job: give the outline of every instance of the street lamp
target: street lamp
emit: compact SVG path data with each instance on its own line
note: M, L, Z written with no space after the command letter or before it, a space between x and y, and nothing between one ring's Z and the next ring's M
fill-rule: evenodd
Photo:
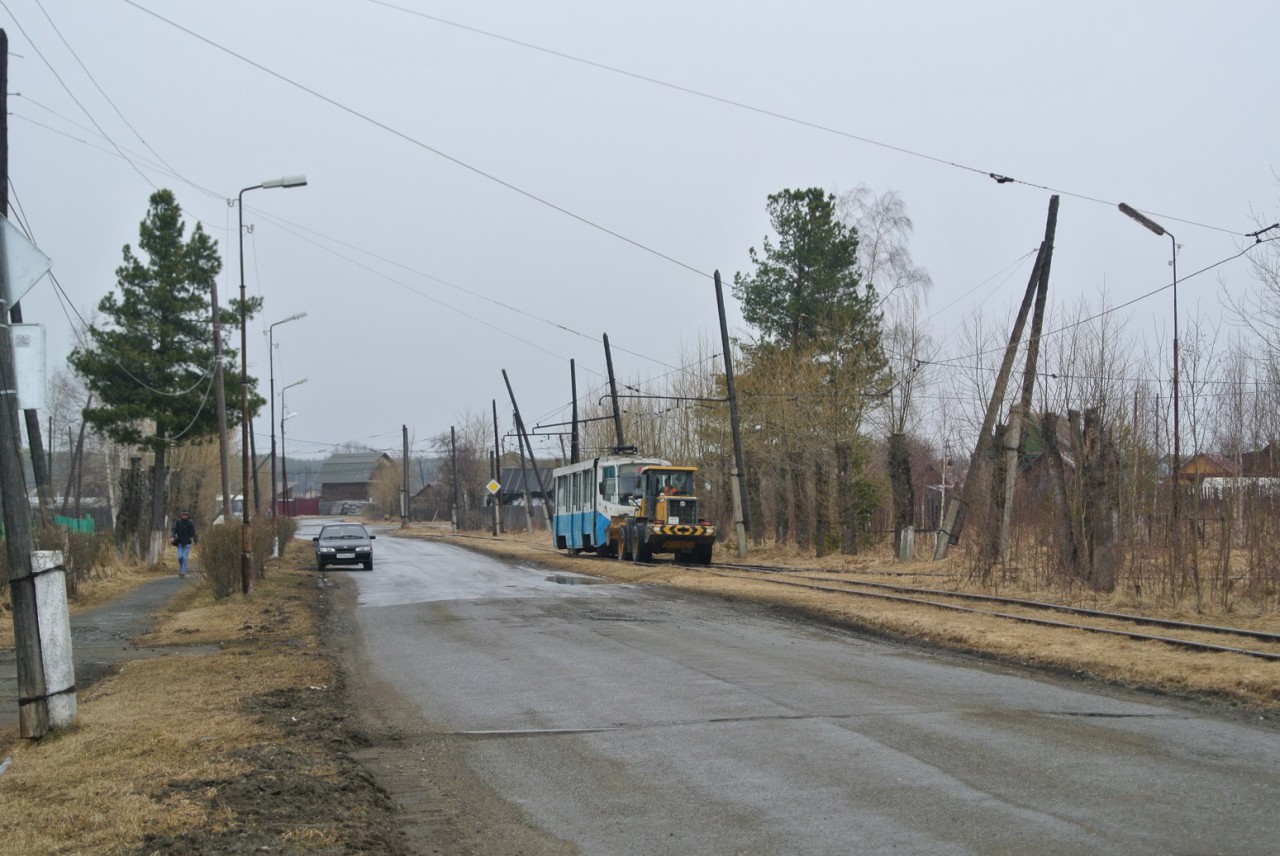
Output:
M1173 463L1172 472L1173 478L1172 517L1176 528L1179 512L1180 450L1179 410L1179 363L1176 259L1177 245L1173 234L1157 223L1125 203L1119 203L1119 210L1127 216L1133 219L1158 236L1167 236L1171 239L1173 311L1173 333L1172 342L1173 364Z
M251 190L265 188L289 188L307 185L305 176L298 175L269 180L240 190L237 198L240 282L241 391L242 474L243 518L241 540L241 571L242 593L246 595L251 592L254 568L250 527L251 522L247 491L250 480L247 351L247 305L244 269L243 236L244 232L243 215L243 194Z
M289 491L287 477L287 454L285 450L285 439L284 422L298 414L295 413L286 415L287 411L285 404L285 392L290 388L306 383L308 379L304 377L282 388L281 393L281 410L282 414L280 422L282 480L283 480L282 492L285 496L284 503L285 517L293 516L289 513Z
M277 469L274 401L275 397L274 388L274 344L273 339L274 327L283 324L306 317L307 313L303 311L271 324L268 329L269 343L270 404L271 458L271 497L270 513L273 519L276 515L276 496L277 486L276 473Z

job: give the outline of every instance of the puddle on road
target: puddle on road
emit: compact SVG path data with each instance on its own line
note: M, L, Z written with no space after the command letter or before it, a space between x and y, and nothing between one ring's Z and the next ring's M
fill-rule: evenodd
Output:
M564 585L592 585L605 584L607 581L598 578L574 576L557 574L545 577L546 581Z

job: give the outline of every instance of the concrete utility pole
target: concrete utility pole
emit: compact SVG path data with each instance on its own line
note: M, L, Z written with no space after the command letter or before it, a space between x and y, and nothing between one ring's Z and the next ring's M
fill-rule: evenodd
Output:
M745 501L745 471L736 388L732 362L731 347L727 326L720 273L717 269L714 273L714 281L720 326L726 381L726 392L729 402L732 440L734 448L734 466L731 472L731 496L738 553L739 558L746 557L746 531L748 527L747 507Z

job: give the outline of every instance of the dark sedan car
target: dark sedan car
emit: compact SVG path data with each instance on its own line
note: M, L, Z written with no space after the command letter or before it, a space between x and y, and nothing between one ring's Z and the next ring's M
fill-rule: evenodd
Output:
M376 538L363 525L356 523L338 523L323 526L319 535L312 538L316 545L316 558L318 570L323 570L327 565L360 564L367 570L371 570L373 566L373 554L371 541Z

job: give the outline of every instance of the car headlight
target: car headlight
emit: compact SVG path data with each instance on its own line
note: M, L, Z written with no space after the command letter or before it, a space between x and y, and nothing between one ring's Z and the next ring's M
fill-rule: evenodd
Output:
M356 552L371 552L371 546L360 546L356 548Z
M317 552L324 553L332 553L336 552L335 548L331 547L319 547Z

